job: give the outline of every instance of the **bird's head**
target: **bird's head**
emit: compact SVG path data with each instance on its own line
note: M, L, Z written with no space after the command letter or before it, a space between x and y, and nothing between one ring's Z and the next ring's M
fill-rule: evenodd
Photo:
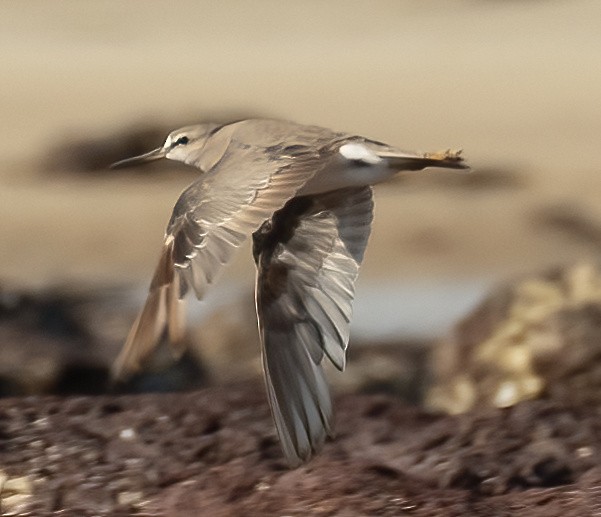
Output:
M148 162L165 158L186 163L192 163L200 154L208 137L213 129L218 126L215 124L199 124L185 127L171 132L166 138L164 144L160 147L144 154L119 161L112 164L110 168L120 168L139 165Z

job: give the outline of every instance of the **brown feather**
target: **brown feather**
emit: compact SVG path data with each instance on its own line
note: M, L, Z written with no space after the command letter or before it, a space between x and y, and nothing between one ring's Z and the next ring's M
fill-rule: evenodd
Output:
M184 322L183 300L179 300L179 274L175 271L173 263L173 238L169 236L165 241L161 255L151 283L150 290L145 305L135 321L128 335L123 348L113 367L113 377L118 378L126 377L139 369L141 363L152 351L158 344L167 326L171 343L176 346L182 342Z

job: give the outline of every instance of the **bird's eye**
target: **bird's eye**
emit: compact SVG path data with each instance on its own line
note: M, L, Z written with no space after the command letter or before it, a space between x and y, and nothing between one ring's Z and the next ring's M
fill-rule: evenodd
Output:
M184 145L188 143L189 142L189 138L187 136L183 136L179 138L178 138L173 145L174 147L180 145Z

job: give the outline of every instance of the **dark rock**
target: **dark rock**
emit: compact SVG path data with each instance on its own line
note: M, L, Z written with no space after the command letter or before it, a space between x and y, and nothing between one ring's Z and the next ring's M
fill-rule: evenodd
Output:
M109 165L120 160L145 153L160 146L171 131L183 126L205 122L226 123L232 121L248 118L250 114L222 113L213 115L206 113L201 117L184 121L162 122L142 121L130 127L117 129L109 134L83 137L79 135L70 137L66 136L63 142L48 151L43 167L48 173L59 171L65 172L94 173L102 171L103 175L109 172ZM145 176L151 171L168 168L172 169L189 170L191 174L195 174L192 169L165 160L145 167ZM113 171L113 174L128 174L121 169Z

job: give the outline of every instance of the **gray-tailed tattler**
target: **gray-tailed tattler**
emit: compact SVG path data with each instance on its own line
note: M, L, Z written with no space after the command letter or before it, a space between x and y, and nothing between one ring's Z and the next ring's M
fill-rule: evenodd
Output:
M200 300L239 246L252 234L254 259L257 267L256 306L268 397L277 433L289 464L294 467L309 459L332 433L332 404L321 364L325 356L340 370L344 369L354 294L354 285L369 237L373 210L372 185L388 179L400 171L417 171L429 167L468 169L458 151L412 153L360 136L280 120L250 119L224 125L204 124L185 127L169 134L162 146L146 154L114 163L115 168L166 158L198 168L202 174L179 196L167 227L162 250L145 305L133 325L115 365L115 374L120 377L139 368L140 361L151 352L165 333L175 347L183 338L185 296L191 289Z

